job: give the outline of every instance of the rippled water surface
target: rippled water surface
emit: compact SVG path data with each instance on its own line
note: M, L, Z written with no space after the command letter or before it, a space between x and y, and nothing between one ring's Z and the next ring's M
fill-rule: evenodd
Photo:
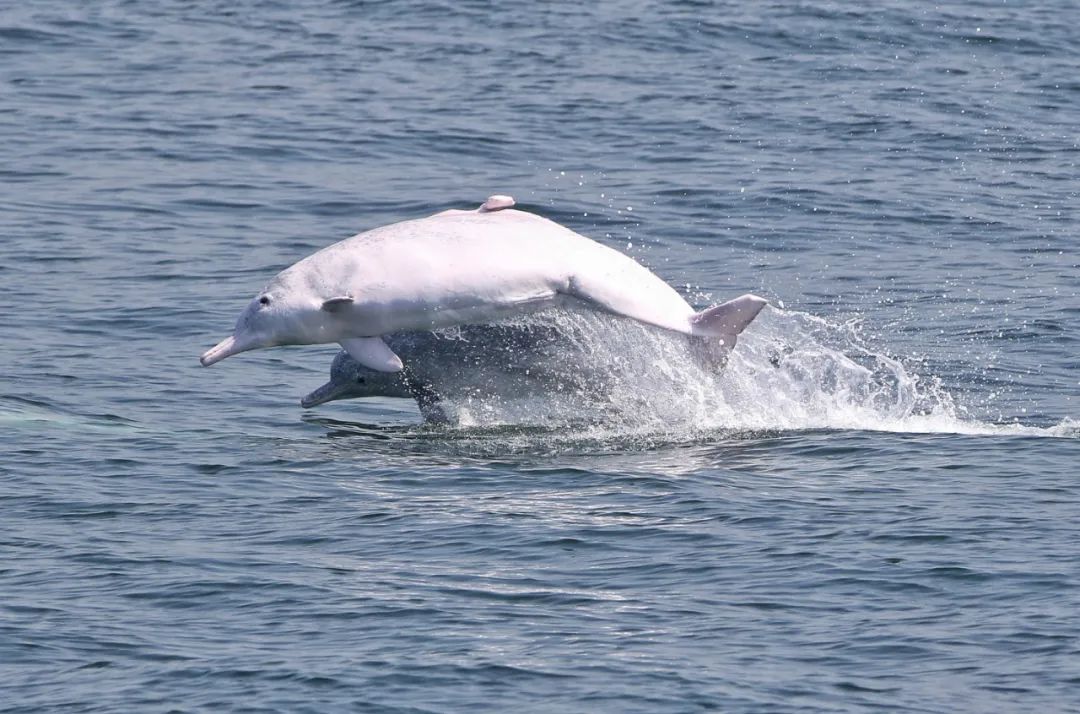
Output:
M0 9L0 364L0 711L353 711L439 712L1080 711L1080 368L1080 265L1077 221L1080 12L1070 3L875 3L535 3L64 3L47 0ZM303 347L250 353L205 370L196 357L228 332L242 305L280 268L359 230L452 207L472 208L493 192L635 256L701 306L753 291L771 300L719 375L688 363L677 344L633 323L586 315L536 315L571 333L607 380L602 400L574 395L453 395L454 426L424 426L411 401L374 398L301 410L297 399L325 380L334 347Z

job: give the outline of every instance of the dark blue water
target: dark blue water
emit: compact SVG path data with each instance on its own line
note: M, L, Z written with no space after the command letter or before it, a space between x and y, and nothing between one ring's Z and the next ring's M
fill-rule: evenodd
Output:
M1080 362L1080 259L1077 234L1080 11L1071 3L935 5L927 3L612 3L608 4L42 2L0 9L0 712L200 711L577 712L1080 711ZM300 410L298 398L324 381L334 348L289 348L247 354L203 370L196 357L228 332L242 305L281 267L367 227L478 203L491 193L512 193L522 205L634 255L701 305L756 291L774 303L748 331L719 380L685 372L631 327L596 344L597 361L629 374L601 413L576 414L574 401L463 403L455 427L424 427L411 402L385 399Z

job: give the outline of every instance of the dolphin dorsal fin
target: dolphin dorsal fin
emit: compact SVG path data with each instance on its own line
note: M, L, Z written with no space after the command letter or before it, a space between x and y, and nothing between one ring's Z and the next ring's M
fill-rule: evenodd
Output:
M492 195L479 207L478 211L482 213L493 212L513 207L516 203L513 197L506 195Z

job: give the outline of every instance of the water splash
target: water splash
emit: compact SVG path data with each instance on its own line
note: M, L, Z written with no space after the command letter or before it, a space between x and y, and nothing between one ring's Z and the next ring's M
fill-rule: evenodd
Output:
M570 387L517 399L511 394L444 387L447 407L459 425L471 429L517 425L571 431L582 438L659 435L680 440L700 438L704 433L838 429L920 433L995 434L1078 436L1077 423L1067 420L1054 427L982 422L971 409L960 404L936 377L919 374L907 361L870 347L855 321L836 323L804 313L769 307L751 325L722 369L702 350L703 342L622 319L590 312L555 311L519 318L516 322L554 326L567 338L536 357L536 369Z
M909 432L968 432L976 423L936 378L925 378L908 368L902 360L869 348L854 320L837 324L802 312L770 310L742 341L719 385L730 408L728 418L747 427L786 429L852 429Z

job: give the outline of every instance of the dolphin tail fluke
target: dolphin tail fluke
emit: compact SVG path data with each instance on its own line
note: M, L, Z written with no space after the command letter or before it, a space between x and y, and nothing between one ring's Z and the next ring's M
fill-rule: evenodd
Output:
M757 316L768 302L763 299L750 293L719 305L705 309L695 314L691 319L692 335L718 339L726 351L733 349L737 341L737 337Z

